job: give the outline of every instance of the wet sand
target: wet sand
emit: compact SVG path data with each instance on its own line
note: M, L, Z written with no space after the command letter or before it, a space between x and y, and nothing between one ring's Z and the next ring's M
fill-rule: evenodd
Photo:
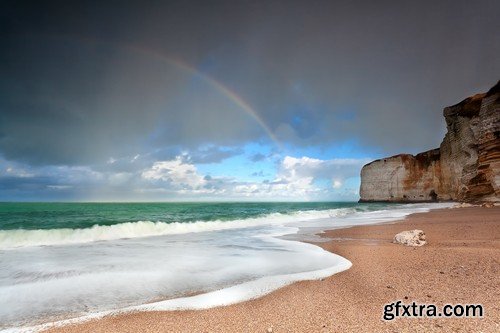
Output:
M328 231L324 235L332 240L317 245L351 260L353 268L320 281L304 281L287 286L261 298L229 306L196 311L144 312L112 316L83 323L50 329L49 332L500 332L500 207L490 208L471 208L447 209L412 215L399 223L357 227ZM401 299L405 305L414 301L420 303L434 303L440 307L446 304L483 304L485 312L483 318L401 318L390 321L383 321L383 305ZM427 236L428 243L419 249L391 243L393 236L401 230L423 229Z

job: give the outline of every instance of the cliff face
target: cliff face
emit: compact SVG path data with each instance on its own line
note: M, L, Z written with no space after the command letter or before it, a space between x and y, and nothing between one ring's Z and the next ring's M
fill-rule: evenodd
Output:
M361 171L360 201L382 201L409 202L447 200L470 201L500 201L500 82L486 94L479 94L468 98L458 104L444 109L444 115L447 126L447 132L444 139L439 148L415 155L402 154L374 161L364 166Z
M361 171L361 190L360 188L361 201L432 201L444 197L440 176L441 174L440 149L434 149L414 156L409 154L402 154L374 161L364 166Z

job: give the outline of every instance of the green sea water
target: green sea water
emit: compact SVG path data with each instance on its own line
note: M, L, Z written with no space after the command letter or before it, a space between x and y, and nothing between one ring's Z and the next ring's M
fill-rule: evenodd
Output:
M380 204L360 204L352 202L265 203L229 203L224 203L0 203L0 230L24 229L28 230L45 229L59 229L63 228L78 229L88 228L95 225L106 226L129 222L148 221L169 223L176 222L181 223L203 221L229 221L260 217L273 213L290 214L299 211L318 211L342 208L356 208L360 210L373 210L384 206Z

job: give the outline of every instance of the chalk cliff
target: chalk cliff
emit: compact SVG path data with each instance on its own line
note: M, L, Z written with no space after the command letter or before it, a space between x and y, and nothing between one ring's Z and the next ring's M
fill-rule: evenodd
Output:
M365 165L361 171L360 201L381 201L410 202L448 200L452 200L472 202L485 201L500 201L500 82L486 93L474 95L453 106L445 108L443 113L447 124L447 132L439 148L415 155L403 154L377 160Z

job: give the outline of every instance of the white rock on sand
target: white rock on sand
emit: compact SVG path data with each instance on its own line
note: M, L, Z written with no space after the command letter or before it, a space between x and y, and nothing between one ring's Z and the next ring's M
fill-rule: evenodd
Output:
M404 231L399 233L395 235L393 242L396 243L402 244L408 246L422 246L427 243L426 242L426 238L425 234L422 230L414 229L416 230Z

